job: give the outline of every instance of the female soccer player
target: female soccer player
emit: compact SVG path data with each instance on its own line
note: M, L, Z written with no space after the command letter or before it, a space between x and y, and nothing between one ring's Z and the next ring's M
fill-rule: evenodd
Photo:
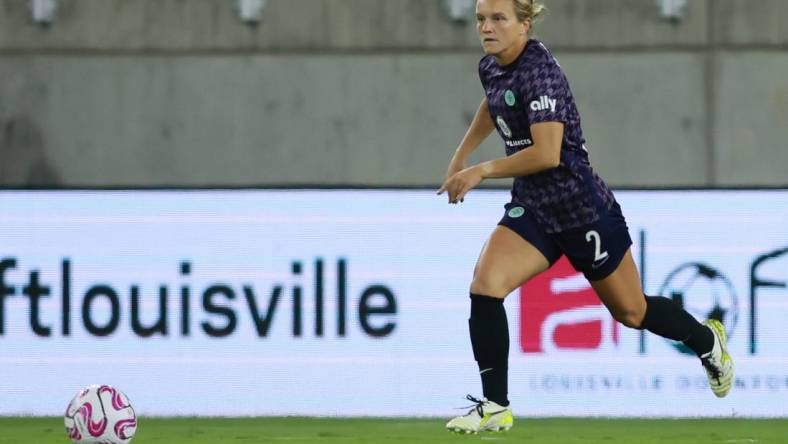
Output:
M483 248L475 268L470 290L471 310L469 325L471 344L481 377L484 399L468 398L476 404L468 414L454 418L445 426L452 431L471 433L488 430L507 430L514 424L507 394L509 335L503 300L510 293L566 255L575 269L583 273L614 318L629 328L643 329L685 344L699 356L715 395L722 398L729 392L734 374L733 363L727 351L724 328L720 322L710 319L702 324L668 298L644 296L630 249L631 241L621 209L609 188L591 168L572 92L559 64L542 43L528 37L533 23L544 7L532 0L476 0L477 30L485 53L479 64L479 75L486 94L449 165L445 180L437 194L447 193L449 204L463 202L465 195L486 178L514 178L511 201L505 206L506 212ZM466 159L495 128L504 141L507 156L466 167Z

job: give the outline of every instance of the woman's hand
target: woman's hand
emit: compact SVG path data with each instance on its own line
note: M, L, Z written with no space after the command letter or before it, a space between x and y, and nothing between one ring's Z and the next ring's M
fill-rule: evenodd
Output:
M444 182L436 194L440 195L447 191L449 195L448 202L454 204L464 201L464 196L472 189L484 180L480 166L478 165L472 167L463 169L453 174L444 181ZM451 165L449 170L451 172Z
M455 155L450 162L446 174L444 178L444 182L455 174L467 168L467 166L464 158Z

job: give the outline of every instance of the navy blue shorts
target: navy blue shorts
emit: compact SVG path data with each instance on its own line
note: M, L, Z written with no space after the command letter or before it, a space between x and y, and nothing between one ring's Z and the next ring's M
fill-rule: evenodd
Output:
M589 225L556 233L546 233L533 215L524 208L514 203L510 203L505 206L506 212L499 224L513 230L540 251L552 266L564 253L576 270L583 273L588 280L595 281L603 279L615 271L632 243L625 220L618 203L614 203L613 207L596 222Z

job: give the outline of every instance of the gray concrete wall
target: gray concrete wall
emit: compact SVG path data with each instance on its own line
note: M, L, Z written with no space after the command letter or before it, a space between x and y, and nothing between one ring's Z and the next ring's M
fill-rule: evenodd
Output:
M723 53L719 60L718 98L715 104L715 135L717 151L714 167L719 182L754 185L765 183L788 184L788 53L777 54L769 52L748 52L744 53Z
M475 71L479 53L472 25L459 25L444 19L439 0L270 0L264 22L254 28L237 22L229 0L62 0L58 20L46 30L32 24L23 0L0 0L0 185L180 186L302 184L433 185L439 182L451 153L462 135L482 95ZM690 0L685 20L676 24L659 20L652 0L547 0L550 14L536 32L556 53L570 79L580 108L594 166L612 184L622 186L787 185L788 95L788 8L783 1ZM474 160L502 155L504 149L494 135L480 149Z

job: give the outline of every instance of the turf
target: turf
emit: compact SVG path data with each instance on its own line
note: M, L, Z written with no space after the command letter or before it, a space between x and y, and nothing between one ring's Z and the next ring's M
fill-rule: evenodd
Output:
M180 418L176 419L142 418L133 444L308 443L431 443L517 442L540 444L611 444L620 443L712 444L788 443L788 419L757 420L737 419L659 420L605 419L517 419L511 432L499 434L455 435L443 430L444 421L436 419L353 419L279 418L211 419ZM64 432L62 418L0 418L0 444L27 444L70 443Z

